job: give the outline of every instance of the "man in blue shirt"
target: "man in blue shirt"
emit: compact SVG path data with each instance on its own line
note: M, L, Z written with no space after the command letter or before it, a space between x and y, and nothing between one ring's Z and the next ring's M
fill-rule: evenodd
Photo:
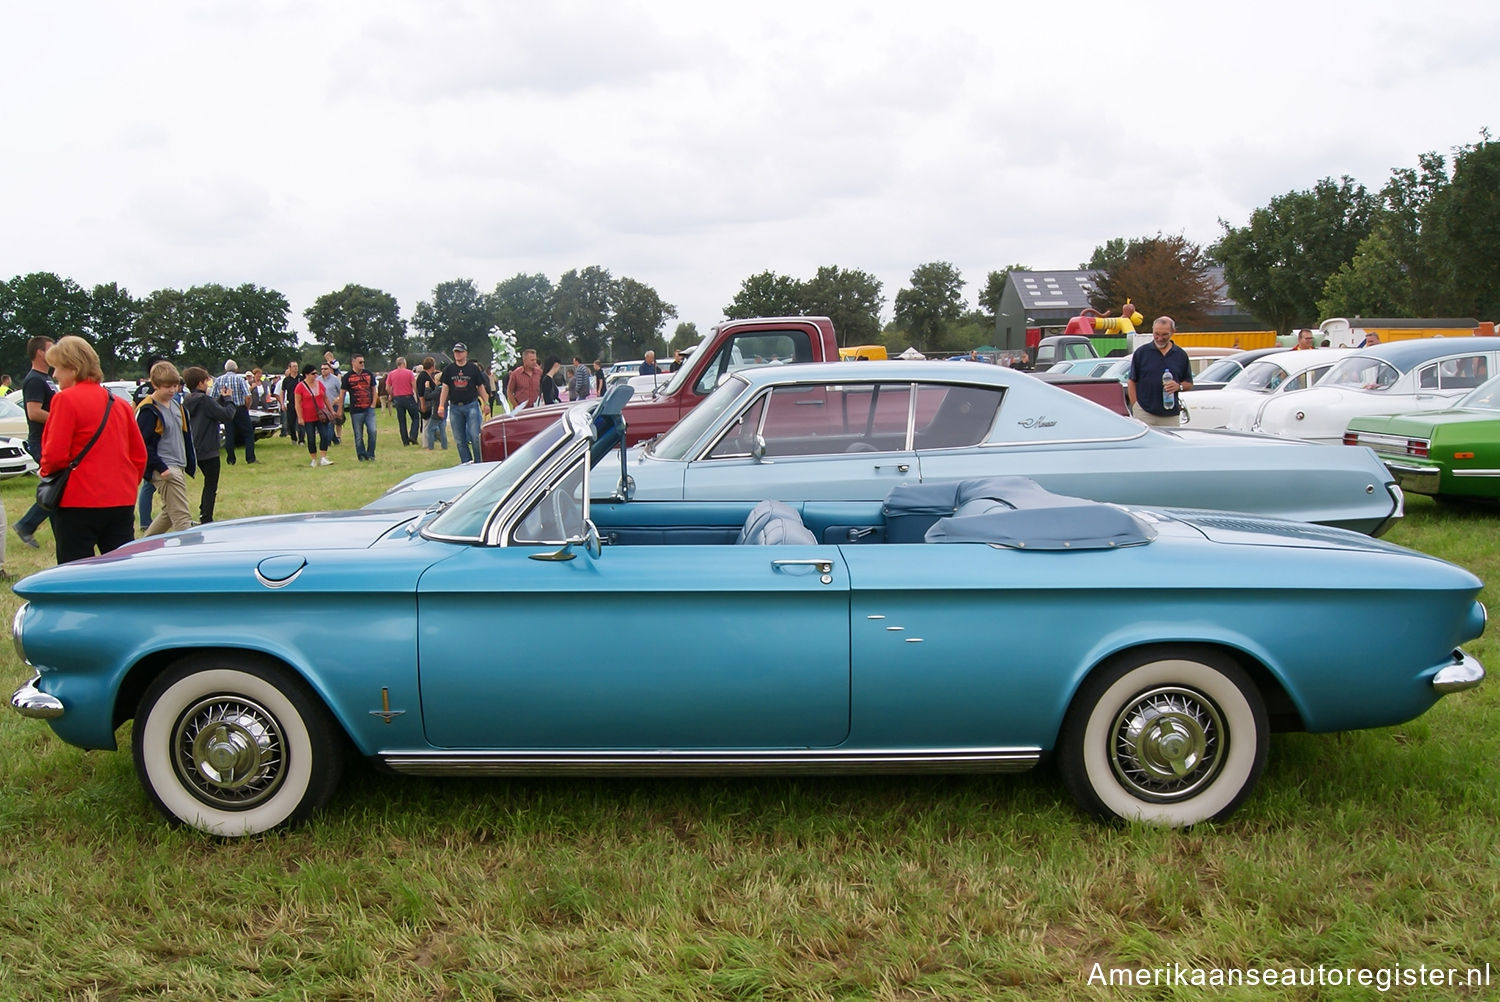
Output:
M225 426L225 447L227 454L226 461L230 466L236 463L235 450L238 442L243 444L247 464L255 464L255 457L253 425L248 412L248 401L250 394L250 388L246 378L238 373L236 361L230 359L225 362L224 371L213 383L213 395L218 398L229 397L235 408L235 419Z
M1169 316L1161 316L1153 322L1152 342L1137 349L1132 356L1127 390L1133 416L1149 425L1172 427L1181 426L1180 392L1192 388L1190 361L1185 352L1172 341L1176 324ZM1165 394L1172 394L1171 406L1165 404Z

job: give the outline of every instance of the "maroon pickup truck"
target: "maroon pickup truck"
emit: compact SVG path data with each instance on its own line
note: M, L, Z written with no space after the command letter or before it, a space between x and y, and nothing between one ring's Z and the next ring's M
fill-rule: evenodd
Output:
M625 406L628 444L645 441L669 429L708 395L728 372L748 366L838 360L838 346L832 321L825 317L791 317L736 320L720 323L692 354L680 370L666 375L661 389L653 395L640 395ZM495 417L483 425L479 452L483 461L498 461L552 423L568 405L562 403Z
M733 320L717 325L678 371L665 375L661 387L653 394L640 393L625 406L628 443L633 445L662 434L699 404L730 371L754 365L804 363L839 359L838 345L832 321L825 317L786 317ZM494 417L483 425L480 444L481 459L486 462L504 460L512 451L553 423L568 404L561 403ZM1060 382L1060 387L1128 415L1128 409L1123 406L1124 392L1116 380L1082 380L1074 383Z

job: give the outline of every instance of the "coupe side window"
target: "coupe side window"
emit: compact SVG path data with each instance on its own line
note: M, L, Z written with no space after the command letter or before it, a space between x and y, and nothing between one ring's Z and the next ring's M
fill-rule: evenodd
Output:
M908 383L856 383L777 386L744 412L710 453L710 459L749 455L758 425L765 442L765 457L805 456L897 451L906 448L911 391Z
M755 437L759 430L761 418L768 397L764 394L736 417L707 454L707 459L745 458L751 455Z
M1483 354L1442 361L1438 367L1439 386L1443 389L1468 389L1476 387L1488 379L1488 359ZM1428 388L1425 382L1422 387Z
M915 447L919 450L933 450L973 446L987 439L995 421L1003 393L1002 388L935 384L921 384L917 390Z

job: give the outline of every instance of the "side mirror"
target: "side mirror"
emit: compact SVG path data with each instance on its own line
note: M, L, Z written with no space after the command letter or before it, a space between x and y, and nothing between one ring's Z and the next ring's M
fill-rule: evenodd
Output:
M754 439L751 452L752 457L757 464L772 465L774 462L765 458L767 447L764 436L757 434Z

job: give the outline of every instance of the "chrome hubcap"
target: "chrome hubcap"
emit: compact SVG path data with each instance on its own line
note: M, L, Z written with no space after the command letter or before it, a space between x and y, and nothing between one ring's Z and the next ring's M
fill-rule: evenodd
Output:
M1201 693L1181 687L1161 687L1139 694L1119 712L1110 731L1110 759L1115 774L1137 798L1157 802L1170 801L1192 796L1216 776L1222 763L1227 735L1217 707Z
M285 776L285 750L278 721L266 710L253 702L219 694L197 702L180 717L174 733L176 771L188 789L201 800L218 808L249 809L274 794Z

